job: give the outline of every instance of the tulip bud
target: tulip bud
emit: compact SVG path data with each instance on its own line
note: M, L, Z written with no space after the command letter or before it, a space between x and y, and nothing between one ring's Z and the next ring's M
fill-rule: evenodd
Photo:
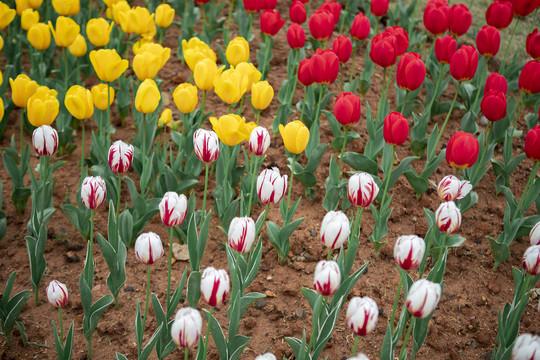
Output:
M101 110L105 110L113 103L115 94L114 88L108 86L105 84L101 83L96 85L91 88L91 92L94 106Z
M309 139L310 134L308 129L303 123L298 120L289 123L285 126L279 124L279 131L282 137L285 146L288 151L294 154L299 154L303 152L307 146Z
M162 242L159 236L152 232L146 232L148 233L143 233L138 236L135 242L134 249L137 260L147 265L152 265L163 256L164 252Z
M492 57L496 55L499 49L500 45L500 34L498 30L494 27L490 26L483 26L479 31L476 38L476 45L479 53L485 57Z
M408 135L409 127L407 119L399 112L392 112L385 117L383 127L383 135L386 142L391 145L398 146L403 144L406 140Z
M129 65L128 61L121 58L118 54L115 49L102 49L100 50L94 50L90 52L89 58L99 79L105 82L112 82L122 75Z
M522 263L523 269L529 274L535 276L540 274L540 245L535 245L528 247L523 256Z
M423 239L415 235L403 235L398 238L395 244L394 249L394 258L399 267L406 271L418 268L423 258L425 251L425 243Z
M58 135L57 131L48 125L42 125L34 130L32 137L32 142L35 152L40 156L51 156L55 154L58 146Z
M80 10L80 4L79 0L52 0L52 3L53 7L58 14L64 16L74 16L78 14Z
M525 93L534 95L540 92L540 61L531 60L525 64L520 73L519 80L518 84L520 89Z
M528 158L534 161L540 161L540 125L537 125L530 129L527 133L525 141L525 153Z
M455 4L450 8L449 25L449 30L451 34L457 37L465 34L468 30L472 22L472 16L467 6L463 4Z
M29 29L27 33L27 39L33 47L37 50L43 50L47 49L50 45L51 40L50 29L46 24L42 23L33 24Z
M374 331L378 319L379 311L378 307L375 301L369 297L352 297L348 306L346 314L346 318L347 326L358 336L365 336Z
M297 74L298 78L299 81L306 87L312 85L314 82L314 78L312 74L311 67L311 59L309 58L305 58L300 61Z
M478 53L476 49L472 46L468 45L464 45L458 50L457 50L450 60L450 71L452 76L458 81L467 81L471 80L474 76L476 72L478 64Z
M235 70L233 67L227 70L216 76L213 82L214 89L216 93L220 99L228 104L232 104L236 103L240 100L244 93L247 89L247 83L245 87L242 86L242 76L239 71Z
M11 10L8 5L2 2L0 5L0 13L4 14L4 16L0 17L4 20L0 24L0 30L2 30L11 23L14 17L15 13L12 8ZM28 9L32 9L28 0L15 0L16 9L16 13L20 16L24 10Z
M513 17L512 2L503 0L494 0L488 7L485 14L486 21L488 25L496 27L499 30L505 29L507 27L511 24Z
M51 125L56 118L59 112L59 102L56 97L56 91L44 86L40 86L28 100L27 104L28 112L27 114L29 122L34 126L38 127L44 125Z
M289 11L289 16L292 22L298 24L303 24L306 20L307 16L305 7L302 1L296 0L294 0L290 6Z
M243 254L250 251L255 239L255 224L252 218L248 217L235 217L231 222L229 227L228 236L228 241L229 245L233 250Z
M310 63L311 69L311 73L316 83L326 85L333 83L336 79L339 72L339 59L333 51L329 49L325 50L318 49L315 53L311 58Z
M316 10L310 17L308 23L310 32L313 37L318 41L323 42L329 39L332 35L335 24L334 20L334 16L328 11L320 10Z
M305 43L305 33L303 27L297 24L298 23L294 23L288 27L287 32L287 41L289 45L292 49L300 49L304 47ZM301 6L304 7L304 5L300 3ZM298 0L295 2L299 2Z
M406 30L399 26L392 26L388 28L384 31L392 35L396 38L397 44L397 55L398 57L404 55L407 50L409 46L409 39L408 34Z
M195 108L198 102L197 87L189 83L182 83L177 86L173 93L173 99L175 104L180 112L184 114L188 114L192 112Z
M381 17L385 15L388 9L389 4L389 0L372 0L370 6L370 10L372 14L376 17Z
M66 285L56 280L52 280L49 284L46 289L48 301L54 306L58 308L62 307L66 305L68 300L68 290Z
M242 37L237 37L230 41L226 50L226 56L228 63L232 66L236 66L242 62L248 62L250 53L249 46L248 42Z
M27 106L28 100L36 91L39 85L34 81L30 79L27 75L23 74L19 74L14 80L10 78L9 80L10 82L12 96L12 100L15 105L22 108L26 108Z
M520 17L525 17L530 14L539 6L539 2L536 0L513 0L512 3L512 7L514 15Z
M149 10L145 7L137 6L118 13L119 22L123 32L127 34L133 34L142 35L147 33L151 31L154 26L154 22L153 18L154 16L149 13Z
M452 57L457 50L457 42L451 35L447 35L443 37L438 37L435 41L434 52L435 50L435 55L438 61L443 64L449 64Z
M262 5L261 0L243 0L243 4L246 11L250 13L255 13L259 12L262 8Z
M148 79L154 79L161 68L161 58L156 54L149 52L143 52L134 56L133 60L132 67L137 77L141 81Z
M230 290L230 284L229 277L224 269L217 270L212 267L208 267L203 272L201 277L200 288L201 294L205 302L212 307L220 306L224 301Z
M266 9L261 13L260 22L261 32L268 36L272 36L276 35L283 26L284 26L285 22L280 16L278 11Z
M265 353L265 354L260 355L255 358L255 360L277 360L275 356L273 354L269 353Z
M271 85L266 81L260 81L252 85L251 90L252 94L251 97L251 101L252 105L255 109L262 110L266 109L270 104L272 100L274 95L274 91Z
M171 336L175 344L183 348L188 348L198 343L202 327L202 318L198 310L190 307L186 307L179 310L176 314L171 327Z
M484 89L484 93L486 93L490 91L490 90L494 90L504 93L502 94L506 94L507 90L507 84L506 80L504 76L497 73L491 73L487 78Z
M31 9L27 9L22 12L21 17L21 27L26 31L28 31L31 27L32 26L38 23L39 23L39 12ZM47 29L48 31L48 26Z
M257 193L261 203L266 204L274 203L275 204L279 203L285 194L287 189L287 175L280 176L279 168L273 168L271 169L266 169L261 172L257 179Z
M155 24L161 28L168 28L172 23L174 18L175 12L175 10L168 4L163 3L158 6L157 7L155 11Z
M340 211L329 211L324 217L321 225L320 234L321 241L325 244L324 245L332 249L339 249L343 244L347 240L350 233L350 227L349 220L345 214Z
M199 89L205 91L212 90L214 87L214 80L220 71L219 72L215 62L208 58L204 58L195 65L194 73L194 77L195 83Z
M530 243L532 246L536 245L540 245L540 222L539 222L535 224L535 225L531 230L530 234L529 235L530 239Z
M361 353L357 354L356 356L348 358L347 360L370 360L365 354Z
M369 206L377 196L379 191L379 188L375 182L370 174L366 173L357 173L352 175L348 182L348 198L352 205L359 206L365 208Z
M359 97L350 92L340 93L337 98L334 107L334 114L336 119L340 124L344 126L356 124L360 120L361 114L361 102Z
M249 140L249 145L251 153L257 156L263 156L266 152L270 144L270 136L268 130L263 127L259 126L252 130Z
M397 85L401 88L409 91L413 91L417 89L422 85L425 78L426 72L425 64L422 60L421 56L417 53L410 52L412 53L406 53L400 60L398 64L396 76Z
M438 194L442 202L459 200L463 198L472 190L472 186L469 181L464 180L460 180L456 177L452 175L448 175L443 178L438 185Z
M3 119L5 111L4 102L0 97L0 123Z
M158 120L158 127L160 128L167 124L171 123L172 119L172 110L169 108L167 108L163 110Z
M490 121L494 122L502 119L506 117L507 103L505 94L499 91L495 90L490 90L485 93L481 103L481 108L482 112L486 118Z
M340 63L346 63L350 59L352 52L352 45L351 41L348 37L344 35L340 35L334 40L333 44L332 49L339 59Z
M166 192L163 197L159 205L160 214L163 222L167 227L172 227L181 225L185 219L187 211L188 203L186 196L183 194L178 195L177 193L173 192Z
M262 75L260 71L251 63L244 62L237 65L234 70L239 74L240 81L240 85L239 87L241 96L246 92L252 90L252 85L260 81Z
M3 2L1 3L0 4L0 30L2 30L8 26L13 20L16 14L16 11ZM19 6L17 1L17 14L21 15L23 11L30 7L27 7L19 10Z
M118 140L112 144L109 150L108 155L108 160L111 171L115 174L123 174L127 172L130 168L132 164L134 151L134 146L127 144L120 140Z
M477 139L472 134L461 131L457 131L450 139L446 148L446 160L449 165L455 168L463 169L471 167L477 161L479 150L479 145Z
M245 140L249 139L252 130L256 125L252 128L250 124L245 124L245 118L235 114L229 114L219 117L221 118L210 117L211 124L219 139L225 144L229 146L234 146Z
M92 97L91 91L79 85L74 85L70 87L66 94L64 102L67 109L73 117L77 118L78 120L82 120L90 118L94 112L93 98Z
M185 40L182 41L182 49L185 60L190 70L194 71L197 64L200 61L207 58L216 63L216 54L208 45L197 38L193 37L188 42Z
M215 161L219 155L219 143L217 134L213 131L210 131L202 129L199 129L194 133L193 138L194 148L196 156L203 162L208 163Z
M526 41L526 48L527 54L536 60L540 60L540 33L537 28L534 31L529 34L528 35Z
M441 285L425 279L420 279L413 283L409 290L409 292L406 301L406 305L409 312L413 316L417 318L426 318L434 311L437 306L441 296Z
M540 354L540 336L533 335L529 334L521 334L516 340L514 346L512 350L512 360L538 360L538 354Z
M339 287L341 281L341 277L340 270L338 264L334 261L319 261L315 269L314 276L314 287L316 291L320 294L324 296L328 296L332 295L336 292Z
M101 47L105 46L109 43L110 39L110 34L112 30L113 24L109 24L105 19L100 17L101 18L97 18L91 19L87 22L86 28L86 32L88 39L93 45L97 47Z
M460 210L453 201L450 201L441 203L435 214L437 226L441 232L445 232L449 235L455 232L459 229L461 222L461 214Z
M373 38L369 55L372 61L378 65L384 68L389 67L395 64L397 57L397 41L396 37L391 34L387 32L382 33L377 35Z
M320 5L319 9L330 12L333 15L334 19L334 25L338 25L342 8L342 7L339 2L331 0L332 1L325 1Z
M48 24L51 31L55 40L57 46L62 47L69 47L75 40L80 31L80 27L73 19L63 16L59 16L56 21L56 30L50 21Z
M87 46L85 38L80 34L78 34L74 41L68 48L69 51L73 56L77 57L81 57L85 55L87 51Z
M146 114L154 112L157 108L161 99L161 94L155 82L151 79L146 79L140 84L136 94L135 103L136 110L142 113Z
M425 10L423 16L423 21L424 25L429 32L434 35L437 36L444 34L448 30L449 26L450 16L450 9L446 0L431 0L427 2Z
M364 14L360 12L355 17L351 26L351 37L357 41L366 39L369 35L371 27L369 20Z
M103 178L99 177L87 176L83 181L81 188L81 199L84 205L91 210L95 210L102 205L106 197L106 184Z

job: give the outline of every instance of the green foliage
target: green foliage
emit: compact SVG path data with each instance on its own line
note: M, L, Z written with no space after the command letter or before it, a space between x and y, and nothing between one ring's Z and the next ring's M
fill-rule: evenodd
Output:
M20 314L31 293L29 290L25 290L18 293L11 297L11 293L15 280L16 272L12 272L8 279L0 301L0 323L3 335L6 336L8 346L11 346L11 332L16 324L18 328L24 343L27 343L26 333L22 322L18 320Z

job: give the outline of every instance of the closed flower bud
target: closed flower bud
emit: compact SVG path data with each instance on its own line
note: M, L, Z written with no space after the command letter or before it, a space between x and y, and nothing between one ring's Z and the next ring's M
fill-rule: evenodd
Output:
M340 124L344 126L356 124L360 120L361 114L361 102L359 97L350 92L339 93L334 106L334 114L336 119Z
M339 59L340 63L345 63L350 59L352 52L352 45L351 41L348 37L344 35L340 35L334 40L333 44L332 49Z
M372 0L370 6L370 10L372 14L376 17L380 17L385 15L388 9L389 4L389 0Z
M158 120L158 127L160 128L167 124L171 123L172 119L172 110L169 108L167 108L162 111L160 116Z
M13 18L15 12L11 13L12 9L2 2L0 5L0 14L2 14L0 18L3 19L1 24L0 22L0 28L5 28L13 19L11 14L13 14ZM24 10L29 9L33 9L28 0L15 0L16 9L16 13L20 16Z
M526 43L526 48L527 54L536 60L540 60L540 33L537 28L527 36Z
M236 37L229 43L226 50L226 54L227 62L232 66L236 66L240 63L249 61L250 52L249 45L245 38L241 37Z
M154 112L157 108L161 99L161 94L155 82L150 79L146 79L140 84L136 94L135 101L135 106L137 110L142 113L146 114Z
M260 71L251 63L243 62L239 64L233 69L240 75L240 91L242 95L251 90L253 84L260 81L262 75Z
M208 163L215 161L219 155L219 142L217 134L213 131L210 131L202 129L199 129L194 132L193 138L194 148L196 156L203 162Z
M275 356L271 353L266 353L261 355L260 355L255 358L255 360L277 360Z
M540 245L540 222L539 222L535 224L535 225L531 230L530 234L529 235L530 239L530 243L532 246L536 245Z
M80 10L80 4L79 0L52 0L52 4L55 10L59 15L66 16L74 16L78 14Z
M242 75L237 71L233 67L217 75L214 79L213 83L215 92L221 100L230 105L236 103L240 100L243 95L245 90L247 90L247 86L244 88L242 85Z
M283 26L284 26L285 22L280 16L279 12L275 10L271 10L267 9L261 13L260 22L261 32L268 36L272 36L276 35Z
M128 172L132 164L134 153L134 148L131 144L127 144L120 140L118 140L111 145L108 154L108 161L111 171L115 174L124 174Z
M497 73L493 73L488 76L485 84L484 91L486 93L491 90L495 90L504 93L502 94L506 94L507 90L507 82L504 76Z
M163 197L159 205L159 209L161 218L163 223L168 227L172 227L181 225L184 221L186 216L187 211L188 203L187 197L183 194L178 195L176 192L166 192Z
M78 120L82 120L90 118L94 112L93 98L92 97L91 91L79 85L75 85L70 87L66 94L64 102L67 109L73 117L77 118Z
M173 99L178 109L181 113L186 114L191 113L195 108L198 102L197 87L189 83L182 83L176 87L173 93Z
M235 114L229 114L219 117L221 118L210 117L210 121L214 130L221 141L228 146L234 146L245 140L249 139L252 129L251 125L245 123L245 118Z
M199 89L205 91L212 90L214 87L214 81L218 74L220 74L222 69L218 69L216 63L208 58L206 58L198 62L195 66L194 77L195 83Z
M372 61L378 65L384 68L394 65L397 59L397 41L396 37L391 34L387 32L382 33L377 35L373 38L369 55Z
M40 156L51 156L55 154L58 146L58 135L57 131L48 125L42 125L34 130L32 137L32 141L33 147L36 153Z
M504 0L494 0L489 6L486 11L485 16L486 21L488 25L496 27L499 30L505 29L507 27L511 24L513 17L512 2Z
M344 213L340 211L329 211L324 217L321 225L320 234L321 241L325 244L324 245L332 249L339 249L344 243L348 239L350 232L350 226L348 217Z
M202 318L198 310L190 307L186 307L179 310L176 314L171 327L171 336L175 344L183 348L188 348L197 344L201 333L202 325Z
M485 57L492 57L496 55L499 49L501 40L499 31L495 27L489 26L483 26L479 31L476 38L476 45L479 53Z
M397 55L398 57L404 55L407 50L409 46L409 39L408 34L406 30L399 26L392 26L388 28L384 31L396 37L397 43Z
M423 239L415 235L403 235L398 238L395 244L394 249L394 258L399 267L406 271L418 268L423 258L425 251L425 243Z
M462 4L455 4L450 8L449 27L449 32L455 36L461 36L467 32L472 22L472 17L471 13L466 5Z
M540 161L540 125L536 125L531 129L527 133L525 141L525 153L528 158L535 161Z
M302 1L296 0L294 1L293 1L289 8L289 16L292 22L298 24L302 24L306 21L307 17L306 10L304 5Z
M312 74L311 67L311 59L309 58L305 58L301 60L299 64L297 76L298 76L298 80L306 87L312 85L314 82L314 78Z
M523 256L522 265L523 269L529 274L535 276L540 274L540 245L535 245L528 247Z
M175 12L175 10L168 4L163 3L165 4L161 4L156 8L155 13L155 21L156 25L162 28L167 28L171 25L174 18Z
M195 71L195 67L199 61L207 58L215 63L217 58L215 52L205 43L196 37L192 37L189 41L183 40L182 43L182 49L184 58L187 64L191 71Z
M351 37L356 40L362 40L366 39L369 35L371 27L369 20L364 14L360 12L355 17L351 26Z
M272 100L274 95L274 91L271 85L266 81L260 81L252 85L251 90L252 94L251 97L251 101L252 105L255 109L262 110L266 109L270 104Z
M10 78L9 80L11 88L12 98L13 103L17 106L23 108L27 107L28 100L36 91L39 86L36 82L30 79L27 75L23 74L19 74L14 80Z
M141 54L145 52L151 53L159 57L161 61L160 68L162 68L166 64L170 57L171 49L167 47L163 47L163 46L157 43L149 42L144 42L144 39L141 46L137 50L135 47L133 48L135 55Z
M425 279L420 279L413 283L409 290L409 292L406 301L406 305L409 312L413 316L417 318L425 318L432 314L437 306L441 296L441 286L438 284Z
M105 84L101 83L96 85L91 88L91 92L94 106L101 110L105 110L113 103L115 94L114 88L108 86Z
M318 262L315 269L314 276L314 287L317 292L323 296L330 296L334 294L339 287L341 281L341 277L340 270L338 264L334 261L323 261Z
M250 13L255 13L259 12L262 8L262 4L263 5L261 0L243 0L243 4L246 11Z
M224 301L230 290L230 282L229 277L225 270L222 269L218 270L212 267L208 267L203 272L201 277L200 288L201 294L205 302L212 307L220 306Z
M383 127L383 135L386 142L391 145L398 146L403 144L406 140L408 136L409 128L408 121L401 113L397 112L392 112L385 117Z
M472 134L461 131L457 131L450 139L446 148L446 160L449 165L455 168L464 169L471 167L477 161L479 150L479 145L477 139Z
M444 34L448 30L449 26L450 16L450 9L446 0L431 0L427 2L427 4L423 16L423 21L424 25L428 31L432 34L436 36Z
M49 27L43 23L39 23L32 25L29 29L27 33L27 39L33 47L37 50L43 50L47 49L50 45L51 39L51 35Z
M417 89L422 85L425 78L426 72L425 64L422 60L421 56L417 53L412 52L410 53L406 53L400 60L397 67L396 80L399 87L409 91L413 91Z
M129 4L126 0L120 0L118 1L113 3L109 6L108 6L107 10L111 10L112 11L107 11L107 17L111 19L111 14L109 13L112 13L112 17L117 25L118 26L120 26L120 13L122 13L126 11L131 9L130 5Z
M478 64L478 53L476 49L472 46L468 45L463 45L460 49L456 51L450 60L450 70L452 77L458 81L467 81L471 80L474 76L476 72Z
M512 0L512 7L514 15L520 17L525 17L533 12L539 5L539 4L538 0Z
M54 28L51 22L48 23L50 29L52 33L55 40L57 46L62 47L69 47L75 40L80 31L80 27L73 19L63 16L59 16L56 20L56 27Z
M84 205L88 208L92 210L96 209L102 205L106 197L106 184L103 178L99 177L87 176L83 181L81 188L81 199Z
M325 1L321 4L319 8L322 10L324 10L329 12L333 15L334 19L334 25L336 25L339 23L342 7L339 2L331 0L329 1Z
M135 73L139 80L143 81L147 79L154 79L158 72L161 68L161 58L157 55L153 53L149 52L143 52L134 56L132 66Z
M122 75L129 65L128 61L121 58L118 54L115 49L103 49L91 51L89 57L98 78L105 82L112 82Z
M56 91L44 86L40 86L28 100L27 105L28 110L27 115L29 122L34 126L38 127L44 125L51 125L56 118L59 112L59 102L56 96L57 95Z
M446 232L446 234L451 234L457 231L461 224L461 214L460 210L453 201L450 201L441 203L435 214L438 229L442 232Z
M150 14L148 9L144 7L137 6L118 13L119 22L123 32L127 34L133 34L142 35L147 33L151 31L154 24L153 15Z
M277 204L282 199L286 192L287 188L287 175L280 176L279 168L273 168L271 169L266 169L261 172L257 179L257 193L261 203L266 204L271 204L269 203Z
M311 73L316 83L325 85L332 84L336 79L339 72L339 58L333 51L329 49L325 50L317 49L317 50L310 60L311 69Z
M370 174L366 173L357 173L352 175L348 182L348 198L352 205L359 206L364 208L368 207L374 200L378 196L379 188L375 182Z
M370 360L365 354L361 353L357 354L356 356L348 358L347 360Z
M110 34L112 30L113 23L109 24L105 19L100 17L101 18L97 18L91 19L87 22L86 28L86 32L88 39L93 45L97 47L101 47L105 46L109 43L110 39Z
M289 45L292 49L300 49L304 47L305 43L305 32L303 28L303 27L296 23L294 23L288 27L287 32L287 41ZM303 7L305 5L301 4L299 4Z
M81 57L85 55L87 51L87 46L85 38L80 34L78 34L75 40L68 48L69 52L74 56L77 57Z
M438 193L439 197L443 202L459 200L465 197L472 190L472 186L469 181L464 180L460 180L456 176L448 175L441 180L438 185Z
M152 265L163 256L164 252L162 242L159 236L151 231L147 233L143 233L137 237L134 247L136 259L146 265Z
M46 288L48 301L54 306L58 308L66 305L68 300L68 291L66 285L56 280L52 280Z
M512 360L538 360L538 356L540 353L540 336L528 334L521 334L516 340L514 346L512 350Z
M279 124L279 131L282 137L285 146L288 151L294 154L299 154L303 152L307 146L309 139L310 134L308 129L300 120L296 120L288 123L286 126Z
M39 12L31 9L27 9L22 12L21 17L21 26L24 30L28 31L32 25L39 23ZM48 31L48 26L47 29Z
M451 35L447 35L443 37L438 37L435 41L434 52L435 50L435 55L438 61L443 64L449 64L452 57L457 50L457 42Z
M334 16L328 11L320 10L316 10L313 15L310 16L308 23L310 32L313 37L317 40L322 42L328 40L332 35L335 24L334 20Z
M379 311L378 307L375 301L369 297L353 297L349 303L346 314L346 318L347 326L358 336L365 336L371 333L375 328L378 319Z
M2 2L0 4L0 30L2 30L8 26L13 20L16 14L15 10L10 8L7 4L6 4ZM19 10L19 6L17 4L17 13L20 14L27 8Z
M229 227L228 236L228 241L229 245L233 250L242 254L249 252L254 242L256 229L255 228L255 224L252 218L248 217L236 217L232 219Z
M495 90L490 90L485 93L481 103L481 108L482 112L486 118L490 121L494 122L502 119L506 117L507 103L505 94L499 91Z
M520 73L519 80L518 84L520 89L525 93L534 95L540 92L540 61L532 60L525 64Z
M251 133L249 139L249 145L251 153L257 156L261 156L265 154L267 150L270 145L270 136L268 131L265 127L257 126Z

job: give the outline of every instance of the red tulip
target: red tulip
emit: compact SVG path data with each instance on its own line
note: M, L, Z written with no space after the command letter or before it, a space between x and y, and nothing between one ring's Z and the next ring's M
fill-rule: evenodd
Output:
M339 22L342 6L336 1L326 1L321 4L320 8L321 10L325 10L331 13L334 17L334 25L338 23Z
M528 15L533 12L536 8L540 6L540 0L511 0L514 15L515 15L519 17L524 17Z
M369 35L370 31L370 24L369 20L362 12L356 15L351 26L351 37L356 40L362 40L366 39Z
M318 41L325 41L329 39L332 35L335 23L334 22L334 16L330 12L323 10L316 10L313 15L311 15L308 22L311 35Z
M311 69L311 73L316 83L321 84L327 85L333 83L337 77L339 70L339 58L333 51L329 49L325 50L317 49L316 53L312 56L310 61Z
M369 55L372 61L377 64L385 68L394 65L396 61L397 57L397 41L396 37L387 32L382 33L377 35L373 38Z
M499 91L491 89L485 93L481 103L481 108L482 112L486 118L490 121L494 122L502 119L506 117L507 103L505 94Z
M396 80L399 87L409 91L413 91L419 88L422 84L425 78L426 73L426 69L421 57L420 54L411 52L405 54L400 60L397 67Z
M462 131L457 131L450 139L446 148L446 160L449 165L455 168L462 169L469 168L476 162L479 151L479 145L477 139L472 134Z
M486 93L490 90L494 90L504 93L502 94L506 94L507 90L507 84L506 80L504 76L497 73L493 73L488 76L488 77L485 84L484 91Z
M492 57L496 55L499 49L501 40L499 31L495 27L489 26L483 26L479 31L476 38L476 45L479 53L485 57Z
M280 29L284 26L285 22L280 16L278 11L266 9L261 13L260 24L261 30L265 35L269 36L273 36L278 33Z
M424 25L429 32L436 36L444 34L448 30L449 24L449 17L450 9L447 2L444 0L430 0L427 4L424 13L423 17L423 21Z
M313 76L311 72L311 59L307 58L305 58L300 61L298 69L298 80L306 87L311 85L315 82Z
M502 0L496 0L490 4L487 10L485 15L486 21L488 25L493 26L500 30L504 29L510 25L512 21L513 17L512 3L510 1Z
M529 55L530 56L534 59L536 60L540 60L540 34L537 28L527 36L526 45L526 50Z
M277 6L277 0L260 0L261 4L261 9L270 9L272 10L276 8Z
M371 2L370 9L372 14L376 17L380 17L386 14L389 4L389 0L372 0Z
M449 32L455 36L461 36L467 32L472 22L472 16L467 6L463 4L455 4L450 8L449 25Z
M397 49L398 47L397 55L400 56L404 54L407 50L409 45L409 39L407 31L402 28L403 27L397 26L391 26L393 27L388 27L385 31L396 37L397 43Z
M397 112L392 112L385 117L383 127L383 133L386 143L396 146L402 145L406 140L408 136L409 128L408 121L401 113Z
M438 37L435 41L434 51L437 59L440 63L445 64L450 63L450 60L454 54L457 50L457 42L451 35L447 35L443 37Z
M262 8L262 1L260 0L243 0L243 2L245 10L251 13L255 13L259 12Z
M336 100L334 107L334 114L338 122L344 126L355 124L360 120L361 114L361 102L359 97L350 92L344 92L339 94Z
M535 125L532 129L528 131L525 141L525 152L527 157L532 160L536 161L540 161L540 125Z
M196 4L203 5L209 2L211 0L196 0L194 1Z
M519 78L519 86L522 91L529 94L536 94L540 92L540 61L532 60L525 64L525 65L521 71Z
M340 63L344 63L348 61L351 56L352 52L352 45L351 41L348 37L344 35L340 35L334 40L333 44L332 49L339 59Z
M303 27L296 23L292 23L287 30L287 41L289 45L292 49L299 49L304 47L305 43L305 33Z
M299 24L303 24L306 20L306 12L305 5L299 0L295 0L291 5L289 9L289 16L292 22Z
M471 80L474 76L477 69L478 63L478 53L476 49L472 46L468 45L463 45L452 57L450 61L450 71L455 80L462 81L467 81Z

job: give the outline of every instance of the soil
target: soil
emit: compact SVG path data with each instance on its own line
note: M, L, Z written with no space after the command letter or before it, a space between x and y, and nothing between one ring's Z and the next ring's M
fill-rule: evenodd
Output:
M517 239L511 246L512 257L495 269L487 236L497 236L502 230L502 219L506 203L502 194L495 195L493 170L489 170L476 189L480 201L465 214L459 233L468 240L460 247L450 251L445 278L444 293L431 321L426 342L417 359L489 359L495 343L498 311L513 297L512 267L519 267L522 255L528 245L528 238ZM301 286L312 288L313 274L316 262L326 257L326 250L318 237L321 222L325 213L322 203L331 150L327 150L316 173L318 181L313 201L303 198L296 216L306 218L291 237L291 251L285 265L278 262L276 252L269 243L266 230L262 231L263 251L261 269L248 291L258 291L268 296L249 308L240 323L239 334L253 337L243 354L242 359L253 359L256 355L269 351L279 357L293 358L292 351L283 338L290 336L301 338L304 328L308 337L311 331L311 310L301 291ZM13 346L8 348L4 337L0 337L0 359L56 359L51 321L58 321L57 309L47 303L45 288L51 280L56 279L66 284L70 293L69 302L63 310L65 329L73 320L75 331L73 359L86 359L86 343L82 331L83 312L78 289L78 279L84 265L85 242L60 209L67 192L74 203L81 169L77 165L81 154L79 149L61 159L67 161L54 175L57 181L54 197L55 212L48 225L48 241L45 253L47 269L40 288L40 304L35 306L31 297L20 315L31 343L24 348L17 329L12 336ZM427 227L423 207L435 211L440 202L434 189L442 177L455 171L443 162L432 177L431 188L418 199L403 176L391 190L393 196L387 243L377 258L368 239L374 224L370 211L363 214L359 251L353 269L368 263L368 270L352 290L351 296L370 296L376 301L381 311L375 332L360 340L358 349L373 359L378 358L399 280L399 274L393 258L393 246L397 237L404 234L426 235ZM146 266L136 261L133 250L129 248L126 267L127 282L120 294L120 310L109 307L101 318L93 339L94 359L112 359L116 350L131 359L137 356L133 326L137 299L144 303ZM18 271L13 293L31 288L30 271L24 238L30 213L30 203L21 217L11 204L11 179L3 167L0 172L8 231L0 246L0 283L2 289L11 271ZM275 38L269 81L277 93L270 107L261 113L260 123L270 129L278 105L277 92L286 76L286 61L289 49L283 29ZM178 118L169 90L190 79L190 71L174 54L158 77L164 79L162 87L165 107L170 107ZM332 359L344 359L349 356L354 340L352 332L347 328L343 309L331 339L322 356ZM214 215L201 267L227 268L226 252L220 244L227 239L217 227L219 221ZM164 304L167 278L167 259L163 258L152 266L151 289ZM95 268L94 300L108 293L105 281L109 271L97 245L94 249ZM277 165L282 173L289 174L282 138L275 135L263 166ZM519 332L540 333L536 300L527 305ZM512 176L512 192L521 194L533 165L530 160L525 160ZM115 133L112 138L130 142L136 130L130 115L122 127L118 116L114 114ZM382 69L377 66L372 85L364 100L375 110L381 93ZM367 139L364 103L361 123L350 128L362 136L347 146L347 150L362 153ZM20 112L16 109L10 113L7 135L0 143L0 148L8 147L11 136L18 133ZM226 113L226 105L211 91L207 99L207 109L219 116ZM462 111L455 110L442 139L442 147L459 127ZM106 233L108 208L103 206L95 212L95 232ZM168 240L167 231L157 214L145 228ZM178 28L168 29L164 44L176 55ZM324 115L321 119L321 143L329 143L334 139ZM178 261L173 264L173 286L178 283L187 261ZM411 154L409 141L397 148L396 162ZM156 324L151 307L144 341L156 330ZM357 72L363 68L365 47L363 43L357 54ZM281 218L278 207L271 206L268 219L279 223ZM227 329L226 307L213 313ZM293 200L304 195L303 187L295 180L293 190ZM200 209L204 182L200 181L194 189ZM256 64L255 49L261 41L258 33L252 43L251 60ZM524 137L516 139L514 153L523 152ZM243 113L249 121L255 119L250 106L245 104ZM288 1L279 1L278 10L286 18ZM218 359L213 340L210 340L209 359ZM304 94L300 83L293 98L296 103ZM265 208L258 203L252 212L255 219ZM389 96L391 108L395 108L395 93L392 85ZM32 151L31 166L32 172L40 160ZM451 85L442 96L450 101L454 92ZM430 128L436 123L440 126L445 118L442 114L433 119ZM425 163L423 159L413 162L419 172ZM339 81L329 87L331 91L340 92ZM179 358L184 355L177 349L168 358ZM522 117L518 122L518 129L527 130ZM138 183L137 175L131 170L128 175ZM130 198L124 185L123 202ZM25 134L25 142L31 144L31 134ZM86 127L96 131L93 120ZM497 147L496 156L501 157L502 148ZM198 308L209 308L200 300ZM213 189L216 184L211 180L208 188ZM253 29L260 29L257 18ZM419 274L413 271L411 275L415 280ZM348 75L350 63L344 66ZM86 85L97 81L92 77ZM164 241L166 254L169 242ZM327 110L333 109L332 100ZM299 162L306 163L303 155Z

